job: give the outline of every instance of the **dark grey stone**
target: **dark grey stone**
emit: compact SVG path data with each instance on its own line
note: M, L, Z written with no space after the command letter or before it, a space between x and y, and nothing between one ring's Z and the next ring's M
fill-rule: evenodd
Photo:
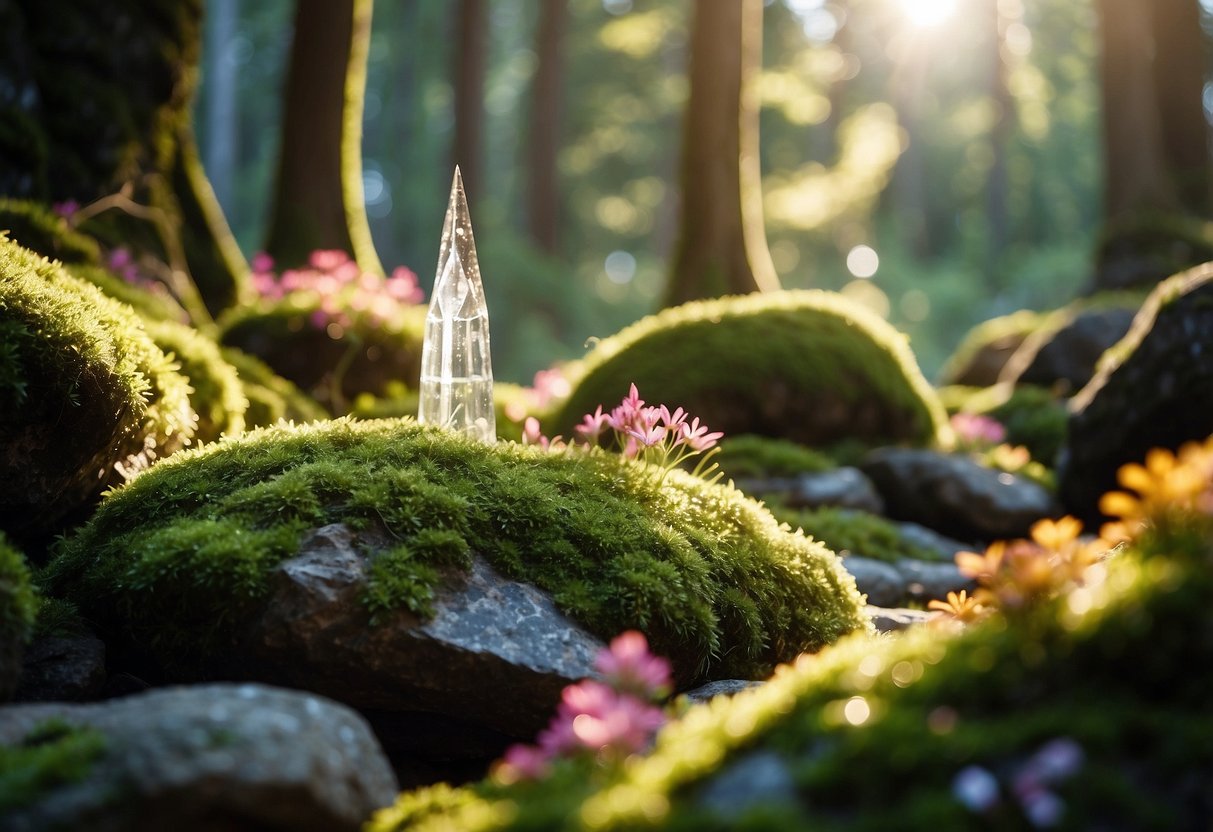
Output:
M1021 384L1033 384L1053 389L1064 395L1069 395L1085 386L1094 375L1097 362L1106 350L1118 342L1129 331L1136 309L1108 308L1080 312L1058 328L1042 332L1029 338L1008 363L1001 380Z
M735 819L756 808L780 803L789 804L796 802L795 782L782 757L772 751L760 750L741 757L725 766L700 788L699 803L726 819Z
M861 467L876 485L886 503L888 515L894 519L919 523L943 534L966 539L1012 538L1025 536L1034 522L1058 513L1052 497L1043 487L1029 480L982 466L969 457L916 449L882 448L869 453Z
M956 553L962 551L975 551L976 544L961 542L940 534L917 523L902 521L895 524L904 540L908 543L938 552L941 560L952 561Z
M760 497L776 497L789 508L815 508L827 506L861 510L876 514L883 513L883 502L869 479L857 468L841 467L830 471L806 473L793 477L752 478L737 481L736 486L745 493Z
M1188 440L1202 440L1213 433L1213 264L1206 264L1161 284L1141 308L1129 334L1111 353L1094 379L1072 400L1067 442L1059 459L1059 492L1067 509L1092 527L1102 519L1097 504L1102 494L1117 487L1116 472L1125 463L1143 460L1150 448L1177 448Z
M871 619L877 631L883 633L903 631L914 625L925 623L933 617L932 613L923 610L903 608L885 608L869 606L865 610Z
M714 681L683 693L694 703L700 703L707 702L718 696L732 696L758 686L763 683L757 681L732 679Z
M894 565L880 560L850 554L842 559L842 564L855 579L858 590L867 596L867 603L883 607L894 606L901 603L906 597L905 582L902 575Z
M92 832L212 832L292 829L302 832L356 832L373 811L393 801L398 786L377 742L364 720L348 708L316 696L255 685L223 685L160 689L122 699L84 705L54 703L11 706L0 710L0 743L17 744L37 725L53 718L96 729L104 736L104 749L82 780L54 786L37 801L9 810L0 822L2 832L39 832L53 828L88 829Z
M372 626L360 598L367 585L368 558L357 548L351 530L337 523L315 531L302 544L299 555L279 565L270 578L270 595L239 649L239 671L248 678L315 691L364 710L430 712L447 715L512 736L529 736L546 724L564 686L593 674L593 660L603 644L564 616L541 589L501 577L482 559L475 557L470 574L453 576L435 590L432 619L423 620L403 609L386 614Z
M901 576L905 590L905 597L917 601L926 601L932 599L945 599L949 592L958 592L963 589L972 592L976 589L976 583L962 574L954 563L942 562L931 562L908 559L902 559L896 563L895 567Z
M75 702L98 698L106 681L105 661L106 657L105 644L99 639L90 635L38 638L26 649L22 676L14 700L24 702L47 701Z

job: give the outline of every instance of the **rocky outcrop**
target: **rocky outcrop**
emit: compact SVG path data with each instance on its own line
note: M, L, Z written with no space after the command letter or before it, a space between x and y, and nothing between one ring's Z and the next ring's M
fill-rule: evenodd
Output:
M315 696L252 685L212 685L164 689L91 705L45 704L11 706L0 711L0 743L18 747L45 730L52 719L71 731L87 730L94 741L81 759L76 778L52 777L37 781L0 820L3 832L32 832L60 828L113 832L202 832L292 830L299 832L355 832L374 810L392 801L398 786L377 742L362 718L348 708Z
M81 635L47 637L34 640L26 650L20 684L15 695L17 702L45 702L49 701L72 702L85 701L98 697L106 681L105 644L97 637Z
M1000 381L1010 381L1019 384L1032 384L1058 390L1064 394L1075 392L1088 383L1094 375L1097 363L1104 352L1125 337L1133 320L1136 309L1114 308L1083 310L1058 328L1045 330L1029 337L1008 363L1000 377Z

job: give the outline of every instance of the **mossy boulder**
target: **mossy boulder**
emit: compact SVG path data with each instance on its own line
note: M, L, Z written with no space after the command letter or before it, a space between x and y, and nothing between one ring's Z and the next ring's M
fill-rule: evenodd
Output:
M101 262L101 247L95 239L72 228L67 218L36 202L3 198L0 202L0 230L6 230L10 239L33 251L66 264L83 264L96 265Z
M883 517L866 512L833 507L793 510L775 504L770 508L775 517L793 528L797 528L837 553L855 554L892 563L905 559L925 561L937 561L942 559L938 550L921 545L903 534L897 524Z
M251 428L273 425L280 420L299 422L310 422L329 418L327 411L292 383L274 373L264 362L236 348L222 346L221 353L224 361L235 369L241 382L248 406L245 416L246 427Z
M9 544L4 535L0 531L0 702L7 700L15 690L21 673L23 649L33 630L38 601L32 586L30 572L22 554Z
M192 328L172 321L161 321L147 323L147 331L155 343L180 366L180 372L190 384L190 404L197 416L197 422L193 440L200 442L212 441L225 434L234 435L245 430L245 416L249 403L236 369L227 363L216 343Z
M926 626L896 637L847 639L819 655L802 657L761 687L691 709L659 734L654 751L605 770L588 758L557 764L546 780L505 785L492 781L457 790L444 785L402 795L394 808L379 813L367 827L372 832L403 830L640 829L699 830L756 829L872 830L1013 829L1056 828L1066 830L1207 829L1213 816L1213 717L1208 706L1213 655L1213 530L1207 520L1178 524L1105 563L1106 579L1094 579L1076 594L1008 618L999 617L960 632Z
M975 387L987 387L997 383L1008 361L1031 335L1057 325L1063 319L1059 314L1020 310L1013 313L988 320L977 325L965 335L938 375L942 384Z
M1160 283L1140 310L1126 338L1105 353L1095 378L1071 401L1071 417L1059 472L1059 491L1067 510L1089 521L1098 519L1098 497L1116 487L1116 473L1121 465L1142 458L1153 447L1175 449L1187 441L1201 439L1213 431L1213 264L1206 264Z
M415 390L419 382L425 307L418 305L389 321L373 326L356 323L348 329L318 320L319 298L289 297L280 303L236 308L220 322L222 343L253 355L331 410L340 414L349 411L351 402L360 394L384 395L392 381L401 381Z
M800 651L817 649L849 631L868 628L853 582L826 548L790 532L759 505L735 490L672 471L659 483L659 470L603 452L557 455L509 443L486 447L410 421L340 421L264 429L176 455L107 497L88 524L64 541L44 577L48 590L71 601L114 642L139 646L156 670L174 679L197 679L229 669L249 623L268 594L268 575L296 552L308 531L339 523L357 532L371 562L363 610L384 621L402 611L424 621L438 584L466 576L473 556L483 557L500 575L546 590L563 613L604 640L629 627L644 630L655 647L672 658L682 682L718 677L757 677Z
M792 291L688 303L651 316L600 342L583 361L572 392L548 421L550 432L568 435L584 414L601 405L607 409L626 395L632 382L648 400L682 407L725 435L750 434L788 439L811 447L854 439L872 445L895 443L926 445L936 442L944 422L942 407L918 368L905 338L880 318L839 295L820 291Z
M66 517L91 503L103 489L122 480L122 476L183 445L194 432L194 415L189 405L187 381L149 337L130 308L104 296L99 290L68 275L60 266L0 237L0 450L0 526L19 540L57 530Z
M1213 223L1199 217L1161 213L1151 213L1119 218L1105 224L1095 253L1096 269L1092 288L1096 291L1120 290L1127 288L1143 288L1148 291L1166 278L1203 262L1213 260Z
M769 477L786 477L809 473L821 473L836 468L836 463L829 456L791 441L767 437L744 434L736 436L727 436L720 441L721 450L714 460L727 478L742 479Z

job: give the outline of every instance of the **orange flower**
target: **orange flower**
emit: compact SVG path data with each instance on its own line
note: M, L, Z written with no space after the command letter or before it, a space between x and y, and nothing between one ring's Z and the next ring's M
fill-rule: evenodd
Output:
M959 593L948 591L946 601L931 600L928 605L928 609L940 611L953 620L965 623L971 623L979 620L989 614L991 610L976 598L968 596L967 591L962 589Z
M998 572L1001 565L1006 547L1005 542L997 541L989 545L984 555L966 551L958 552L955 556L955 562L960 572L967 577L983 583L990 582Z

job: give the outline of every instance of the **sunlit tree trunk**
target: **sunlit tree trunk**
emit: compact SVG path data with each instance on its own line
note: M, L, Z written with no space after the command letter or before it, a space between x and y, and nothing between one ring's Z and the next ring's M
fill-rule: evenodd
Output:
M535 41L537 58L537 66L533 84L527 157L528 165L528 213L530 236L539 248L550 254L559 253L560 194L557 162L560 146L564 86L562 82L564 70L563 45L567 16L567 0L541 0Z
M779 283L767 247L763 225L758 140L758 108L753 82L761 67L762 0L696 0L690 40L690 92L683 127L681 187L682 194L680 239L663 303L673 305L699 298L779 289Z
M469 204L474 204L482 193L483 179L481 170L484 141L485 105L485 80L487 67L489 11L487 0L458 0L455 6L454 73L454 129L453 162L460 167Z
M286 82L281 146L276 187L266 249L281 266L299 265L314 249L339 249L351 254L365 270L382 271L371 238L363 200L361 148L363 95L373 0L298 0L288 76Z
M1203 100L1208 54L1206 36L1201 26L1201 13L1199 0L1149 0L1153 23L1152 30L1154 42L1153 85L1160 118L1162 151L1173 181L1176 195L1183 209L1201 216L1209 216L1213 194L1211 181L1209 136Z

